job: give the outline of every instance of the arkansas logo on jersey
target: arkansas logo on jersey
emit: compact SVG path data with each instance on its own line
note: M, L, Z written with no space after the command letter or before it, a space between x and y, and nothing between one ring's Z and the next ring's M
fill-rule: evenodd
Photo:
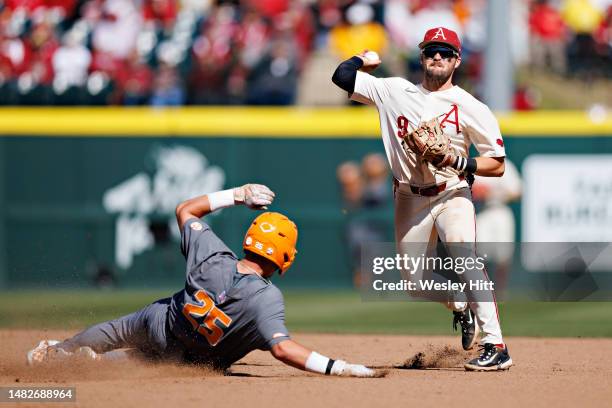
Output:
M457 105L453 104L449 112L439 115L440 119L441 118L439 122L441 127L445 133L449 133L449 130L452 130L452 126L454 125L455 134L459 134L461 133L459 121L459 111ZM407 136L410 131L410 127L414 125L404 116L402 115L397 118L397 125L398 129L397 136L401 139ZM451 129L447 129L448 126L451 126Z
M445 129L447 125L454 125L455 127L456 135L461 133L459 122L459 113L457 105L453 104L450 111L447 113L440 115L442 118L440 122L442 129Z

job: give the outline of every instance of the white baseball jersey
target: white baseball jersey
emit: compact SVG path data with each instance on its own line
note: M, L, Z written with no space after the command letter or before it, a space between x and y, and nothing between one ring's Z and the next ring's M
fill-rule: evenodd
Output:
M423 122L438 117L444 132L451 139L451 146L457 156L468 157L470 145L474 144L480 155L488 157L505 157L504 145L497 120L487 106L458 86L446 90L433 92L426 90L421 84L416 85L405 79L397 77L385 78L378 78L358 70L354 90L351 99L376 106L379 113L381 132L386 153L394 176L399 182L419 186L438 184L456 178L459 172L449 167L438 169L412 152L406 153L401 144L403 137L417 128ZM464 186L465 181L456 187Z

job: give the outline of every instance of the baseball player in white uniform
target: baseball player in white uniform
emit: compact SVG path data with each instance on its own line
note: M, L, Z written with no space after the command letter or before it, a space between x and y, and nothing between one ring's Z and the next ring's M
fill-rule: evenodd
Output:
M429 29L419 45L424 76L422 84L414 84L400 77L376 78L368 73L382 63L376 53L365 52L341 63L331 79L336 85L348 92L351 99L362 103L376 106L379 113L382 138L395 181L395 233L397 243L425 243L429 250L436 245L438 238L444 243L476 243L475 214L466 175L471 174L488 177L499 177L503 175L505 154L504 145L497 120L488 108L463 89L452 83L453 73L461 65L461 43L456 33L444 27ZM455 314L454 325L460 322L462 330L462 346L470 350L478 340L478 333L482 332L482 354L464 365L466 370L485 371L509 369L512 362L502 336L496 301L482 302L447 302ZM426 122L436 118L444 135L450 139L449 153L434 160L426 159L404 140ZM473 143L480 156L469 158L469 148ZM487 280L486 271L482 271L483 278Z

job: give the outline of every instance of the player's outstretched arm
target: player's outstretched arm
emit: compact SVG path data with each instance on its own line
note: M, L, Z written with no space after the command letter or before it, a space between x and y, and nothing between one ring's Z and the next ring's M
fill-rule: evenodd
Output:
M192 218L200 218L214 211L219 209L241 204L255 210L266 209L273 202L275 195L267 186L258 184L247 184L243 186L199 196L180 203L176 208L177 223L181 229L185 222Z
M307 348L292 340L284 340L272 346L271 352L274 357L286 364L299 369L329 375L360 377L376 377L378 373L374 370L358 364L350 364L342 360L333 360Z

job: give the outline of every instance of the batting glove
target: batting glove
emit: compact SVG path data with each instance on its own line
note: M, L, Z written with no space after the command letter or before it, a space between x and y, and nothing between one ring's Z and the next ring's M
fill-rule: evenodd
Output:
M350 364L342 360L336 360L333 365L330 374L339 376L360 377L374 377L376 374L375 370L366 367L366 366L358 364Z
M247 184L245 185L234 189L234 200L239 203L242 203L252 209L267 209L267 205L270 205L273 201L276 195L267 186L259 184Z

